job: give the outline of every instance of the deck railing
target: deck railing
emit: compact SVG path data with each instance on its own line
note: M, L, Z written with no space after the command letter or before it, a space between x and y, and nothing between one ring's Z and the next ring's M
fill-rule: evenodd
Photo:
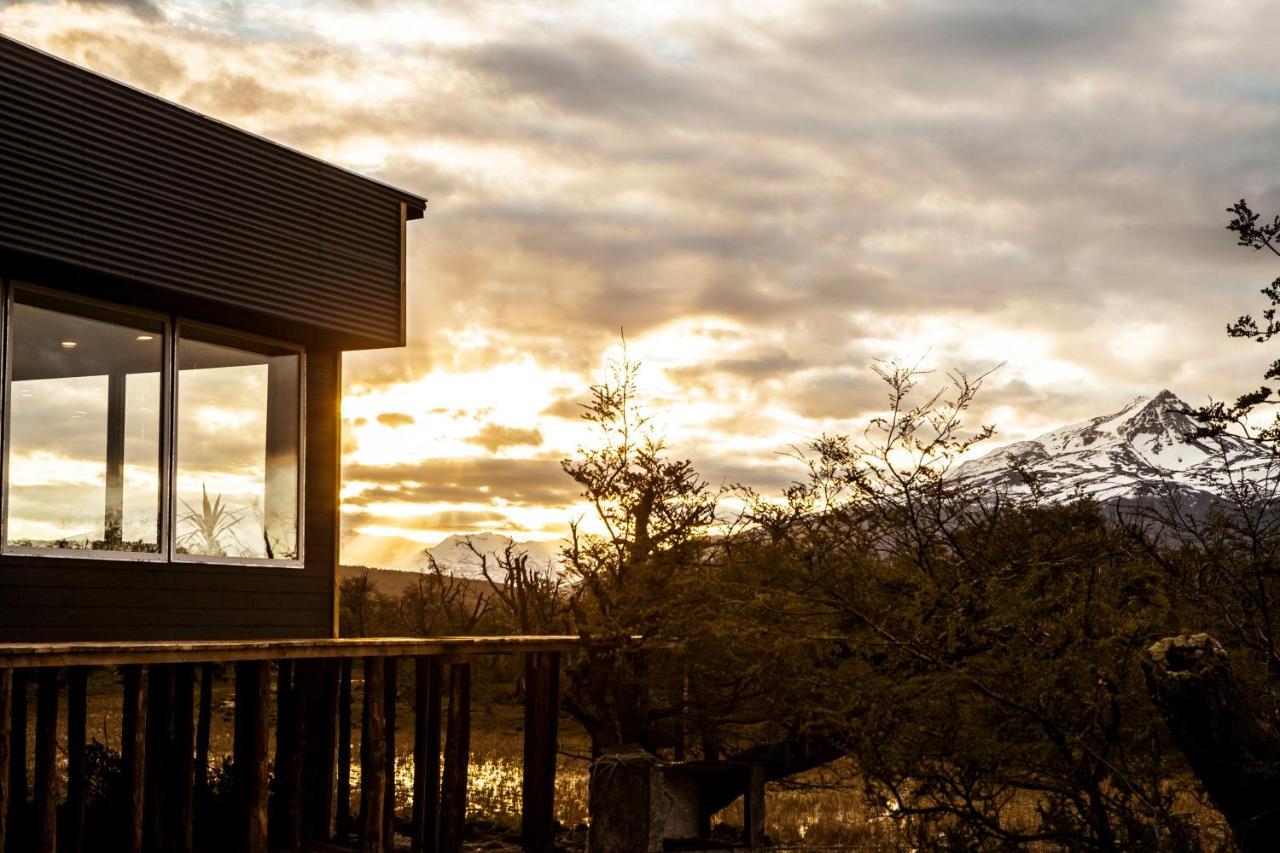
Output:
M120 666L123 684L121 738L125 813L120 837L100 846L137 853L146 850L194 850L197 797L209 778L209 700L215 664L235 664L233 783L239 849L253 853L267 851L269 835L279 850L302 850L317 843L358 839L362 853L391 851L395 797L396 701L402 658L412 662L415 696L413 806L410 833L415 852L456 853L461 847L466 809L470 730L471 661L477 655L523 655L525 671L524 740L521 840L525 851L548 851L552 847L561 654L578 648L579 638L569 636L382 638L229 642L0 644L0 852L5 850L6 826L26 812L27 682L36 682L34 780L29 836L35 853L79 852L85 843L87 674L91 667ZM364 695L359 761L361 789L359 813L351 814L352 670L357 660L363 671ZM67 795L59 818L57 733L62 681L66 682ZM276 664L276 750L270 756L271 664ZM277 782L268 815L268 775L273 764ZM202 690L198 716L194 710L197 676Z

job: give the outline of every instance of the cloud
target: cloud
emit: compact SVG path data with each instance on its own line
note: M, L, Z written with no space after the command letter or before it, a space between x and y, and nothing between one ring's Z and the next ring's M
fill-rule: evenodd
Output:
M415 424L415 418L408 414L397 412L378 413L376 420L382 425L394 428L404 426Z
M527 429L496 424L486 424L479 433L468 439L468 442L483 447L491 453L496 453L505 448L519 446L541 446L544 440L542 433L536 428Z
M104 6L111 7L117 7L129 10L140 18L149 21L157 21L165 18L164 13L160 5L152 0L71 0L70 5L91 8Z
M356 507L390 499L407 503L487 503L498 501L508 504L549 507L566 506L578 496L576 486L561 469L558 461L492 458L429 459L418 462L384 466L344 465L344 481L359 490L344 502Z

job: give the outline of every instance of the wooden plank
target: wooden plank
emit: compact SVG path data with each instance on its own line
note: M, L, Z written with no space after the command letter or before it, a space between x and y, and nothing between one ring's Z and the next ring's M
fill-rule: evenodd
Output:
M163 850L167 848L165 814L169 806L171 787L173 680L173 665L159 665L150 667L147 692L144 813L144 846L149 850Z
M415 659L416 690L415 719L413 811L411 835L414 853L437 853L438 814L440 781L440 742L442 666L439 657L419 657Z
M7 667L107 666L139 663L154 664L200 662L226 662L334 658L401 657L432 655L465 657L474 655L509 654L537 651L571 651L579 647L581 640L575 636L546 636L450 637L428 638L361 638L227 641L81 643L0 643L0 665Z
M335 834L337 840L342 841L349 839L353 829L351 811L351 793L350 780L351 770L352 700L351 677L352 663L349 658L340 659L338 707L337 753Z
M6 841L8 822L9 800L9 777L10 743L12 730L13 670L0 668L0 853L6 850Z
M362 731L361 754L361 853L383 853L383 821L385 773L384 689L383 684L385 670L383 658L370 656L364 659L364 723Z
M468 766L469 762L471 669L468 663L457 663L450 666L450 689L439 823L439 850L443 853L459 853L464 835L466 811Z
M143 845L144 788L146 743L145 739L146 713L147 670L142 665L123 666L122 732L121 737L125 797L123 850L127 853L141 853Z
M269 756L268 736L269 668L265 661L243 661L236 664L236 690L234 755L235 781L240 818L243 853L266 853L268 841L267 809Z
M197 718L196 733L194 779L195 801L202 809L208 804L209 786L209 756L212 710L212 696L215 664L210 663L200 665L200 702Z
M337 660L328 659L319 661L301 661L297 663L298 670L303 676L303 690L307 696L304 730L303 800L302 830L304 841L329 840L333 818L334 778L336 758L336 737L339 669Z
M278 691L277 736L288 743L284 751L285 764L277 769L282 801L281 815L282 823L279 834L281 848L286 851L297 851L301 848L302 832L303 746L305 736L304 721L307 697L299 675L299 665L306 661L296 662L281 662L281 671L289 672L289 678L282 677L282 683L289 680L284 700Z
M523 850L535 853L547 853L554 849L554 799L560 695L559 686L560 657L558 653L533 652L525 655L525 675L524 756L522 789L521 836Z
M58 670L47 667L38 673L36 729L34 802L34 823L35 831L33 846L34 853L57 853L57 797L58 793L57 754L57 732L59 693Z
M28 722L28 706L27 687L30 675L26 672L19 670L13 672L13 682L10 747L8 829L9 844L12 848L16 839L22 839L26 832L26 818L28 791L27 766Z
M382 840L384 853L392 853L394 846L394 839L396 779L396 714L398 698L398 672L397 659L393 657L384 658L384 699L383 706L385 733L385 768Z
M87 774L86 759L87 689L88 670L83 667L72 667L67 674L67 795L62 832L64 852L69 853L81 853L84 843Z
M174 677L173 730L173 769L169 836L177 853L192 853L194 841L195 808L194 713L194 666L189 663L176 666Z

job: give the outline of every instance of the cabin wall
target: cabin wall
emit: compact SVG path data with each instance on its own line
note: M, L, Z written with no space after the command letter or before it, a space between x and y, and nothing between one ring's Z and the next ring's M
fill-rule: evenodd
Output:
M0 556L0 642L110 641L121 640L239 640L281 638L324 638L333 636L340 434L339 414L341 355L337 351L309 351L307 355L304 567L298 568L256 565L221 566L53 557Z
M404 344L403 219L421 216L422 201L64 62L0 36L0 250L73 266L126 288L140 285L231 309L243 316L307 327L337 349L354 349Z

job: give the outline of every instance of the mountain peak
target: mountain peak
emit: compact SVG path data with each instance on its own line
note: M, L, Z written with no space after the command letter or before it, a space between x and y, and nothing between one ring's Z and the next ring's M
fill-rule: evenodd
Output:
M1030 491L1022 472L1032 475L1048 500L1065 500L1085 493L1102 499L1150 494L1173 486L1209 495L1209 483L1223 480L1224 450L1234 466L1254 467L1266 459L1267 451L1255 443L1237 437L1225 437L1219 442L1206 442L1192 438L1199 423L1191 416L1191 408L1169 389L1163 389L1153 396L1140 396L1116 411L1003 447L959 467L957 476L980 488L988 485L1016 494Z

